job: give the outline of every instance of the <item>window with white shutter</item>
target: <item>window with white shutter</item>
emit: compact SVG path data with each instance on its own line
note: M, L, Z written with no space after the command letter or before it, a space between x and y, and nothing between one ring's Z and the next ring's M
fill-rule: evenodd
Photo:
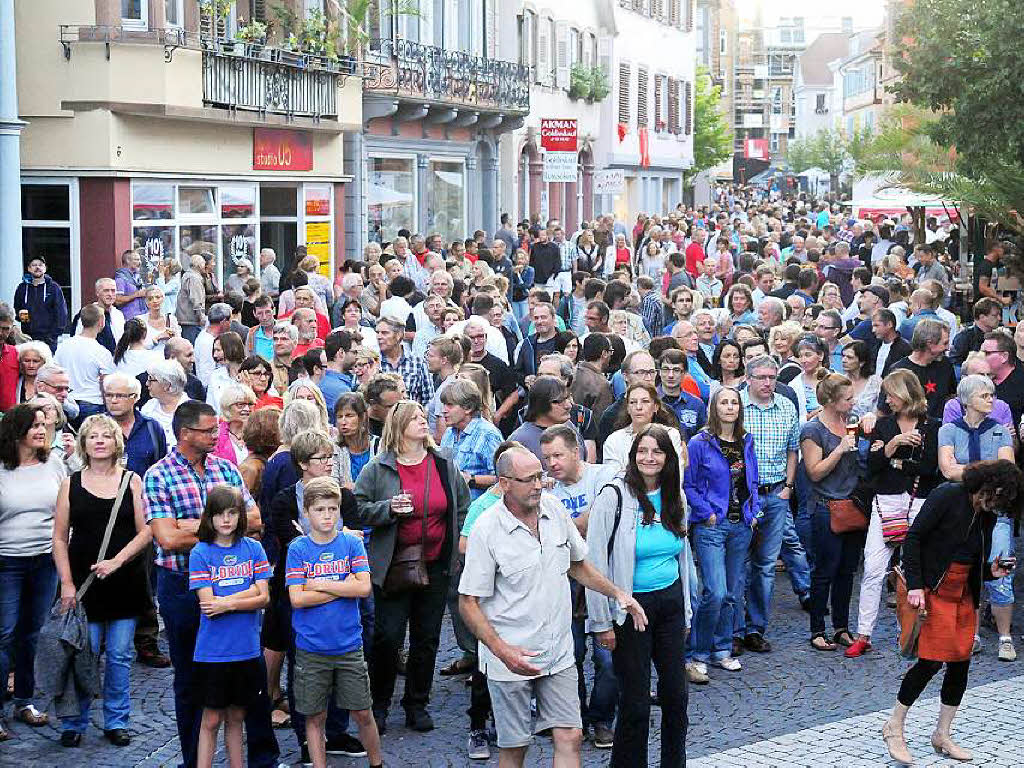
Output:
M694 27L694 21L696 13L695 4L696 0L682 0L685 4L685 31L692 31Z
M618 77L618 123L629 125L630 122L630 77L631 75L630 64L626 62L620 62Z
M668 0L668 21L671 26L679 26L681 14L681 4L682 0Z
M537 44L536 73L536 82L541 85L549 85L551 81L552 53L552 41L551 36L552 26L549 19L542 18L538 19Z
M657 133L665 130L663 103L665 96L665 83L666 79L664 75L656 74L654 78L654 128Z
M656 20L663 20L665 0L651 0L651 16Z
M669 133L675 134L679 134L679 81L674 78L669 78L667 84L667 110L668 114L667 129Z
M638 127L647 127L649 124L648 113L648 72L646 68L638 66L637 108Z
M570 55L569 24L565 21L557 21L555 25L555 71L555 87L562 89L567 89L569 85Z
M596 65L601 67L607 78L610 84L612 72L612 59L611 54L612 38L607 36L601 36L596 43Z

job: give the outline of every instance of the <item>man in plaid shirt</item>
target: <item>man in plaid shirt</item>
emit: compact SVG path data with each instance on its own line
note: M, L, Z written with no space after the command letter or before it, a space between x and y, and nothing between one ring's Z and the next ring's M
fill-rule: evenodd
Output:
M497 481L494 464L494 453L503 440L501 432L490 422L481 417L482 401L481 393L474 383L468 380L454 379L446 386L440 395L445 421L448 426L441 440L441 447L450 449L454 460L465 478L470 489L471 496L474 500Z
M664 301L659 289L655 287L653 279L645 274L637 278L637 287L641 296L640 313L645 327L652 338L661 335L665 324L664 317Z
M157 572L157 596L165 627L174 673L175 712L184 766L194 768L202 707L195 706L195 670L193 659L200 618L199 603L195 593L189 590L187 566L189 552L198 541L196 535L209 488L219 484L228 484L241 490L246 505L249 531L260 530L260 514L235 466L228 461L211 455L218 438L218 421L215 410L205 403L191 400L179 406L174 415L172 425L178 445L147 471L144 480L144 506L155 544ZM247 709L245 718L251 766L277 766L279 748L272 729L269 700Z
M745 647L756 652L769 652L772 646L764 637L771 607L775 580L775 565L780 553L788 520L790 499L794 490L799 444L799 419L796 409L788 399L774 392L779 366L772 357L762 356L751 361L747 367L748 386L741 394L744 410L744 428L753 438L758 467L760 515L756 522L758 534L751 553L751 576L747 591L747 610L745 626L734 626L734 645L741 639ZM808 571L806 560L801 551L799 568Z
M426 408L434 394L433 381L423 361L415 358L406 352L403 342L405 323L390 317L380 317L376 329L381 358L380 371L386 373L397 373L404 380L408 397L418 402Z

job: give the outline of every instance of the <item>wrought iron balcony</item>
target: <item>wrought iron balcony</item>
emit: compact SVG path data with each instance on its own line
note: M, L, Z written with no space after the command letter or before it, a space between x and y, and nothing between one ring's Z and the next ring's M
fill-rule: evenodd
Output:
M337 98L339 79L355 72L355 60L350 58L335 60L258 45L226 40L203 39L203 102L208 106L317 118L338 115Z
M365 92L390 94L455 107L468 107L488 111L519 114L528 114L530 101L530 67L518 63L475 56L461 51L448 50L403 39L376 39L371 42L363 63Z

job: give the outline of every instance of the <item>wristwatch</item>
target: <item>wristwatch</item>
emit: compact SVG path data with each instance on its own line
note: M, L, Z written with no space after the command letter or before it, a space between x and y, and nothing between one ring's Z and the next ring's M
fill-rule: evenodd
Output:
M792 483L787 483L783 486L787 489L794 490L796 486Z

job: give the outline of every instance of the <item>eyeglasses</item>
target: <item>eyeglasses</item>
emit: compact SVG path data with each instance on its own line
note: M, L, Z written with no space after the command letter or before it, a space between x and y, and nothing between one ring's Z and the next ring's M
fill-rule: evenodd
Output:
M986 355L994 354L998 354L1003 352L1003 350L997 349L990 349L986 350L981 348L981 352Z
M104 397L114 401L129 400L133 399L137 397L137 395L133 393L116 393L104 392Z
M188 430L209 436L212 436L218 433L219 429L218 425L207 429L200 429L192 427L183 427Z
M539 473L523 478L519 478L507 476L500 476L507 480L527 485L539 484L543 483L543 473Z
M317 462L323 464L333 461L333 454L327 455L315 455L310 457L309 462Z
M765 382L770 381L774 381L778 379L778 376L774 374L765 374L761 375L750 375L747 377L756 381L761 381Z
M674 366L668 365L666 366L661 366L659 369L662 374L675 374L682 373L684 369L680 366Z
M237 401L233 403L232 402L231 407L235 407L241 409L250 408L254 407L255 403L248 401Z
M629 371L630 375L639 376L649 378L655 378L657 371L656 369L638 369Z
M266 377L270 378L270 373L262 369L253 369L248 371L249 375L252 376Z

